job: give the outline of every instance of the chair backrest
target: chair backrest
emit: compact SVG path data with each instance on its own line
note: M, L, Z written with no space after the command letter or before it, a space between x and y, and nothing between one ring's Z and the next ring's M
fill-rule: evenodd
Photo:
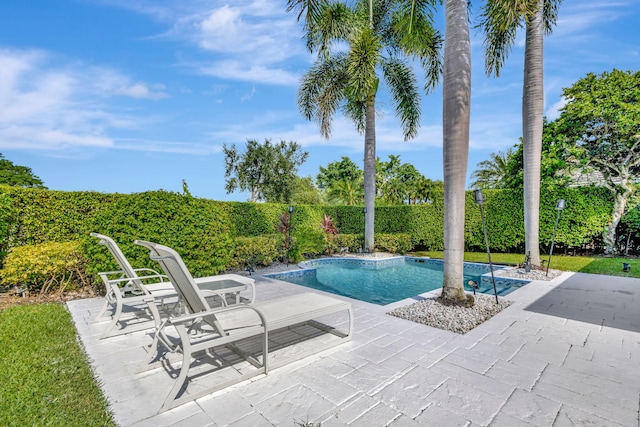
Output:
M132 286L139 291L149 295L149 292L143 285L137 274L115 241L109 237L92 231L91 236L100 239L99 244L105 245L116 261L126 278L130 278Z
M139 240L135 240L134 243L149 249L151 258L159 263L163 271L169 278L171 282L183 301L190 313L197 313L210 310L211 308L179 254L174 250L166 246L151 242ZM213 314L202 317L204 321L214 327L221 336L226 334L221 325Z

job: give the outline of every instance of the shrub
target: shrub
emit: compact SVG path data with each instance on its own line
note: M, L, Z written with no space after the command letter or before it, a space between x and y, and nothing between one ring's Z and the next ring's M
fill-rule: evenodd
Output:
M235 243L235 248L233 256L230 261L229 266L233 268L254 266L258 265L265 266L271 265L278 258L279 254L278 248L282 246L281 237L276 234L271 236L241 237L237 237Z
M398 233L394 234L375 234L375 246L378 250L394 253L404 254L413 248L410 235L403 233Z
M343 248L348 248L349 252L358 252L362 248L363 236L362 234L338 234L334 242L338 251Z
M88 285L90 281L86 272L86 260L81 250L81 246L78 241L61 243L53 242L31 245L27 245L14 248L7 255L4 267L0 272L0 276L5 284L18 287L23 287L29 293L36 292L45 293L51 291L60 291L79 288Z

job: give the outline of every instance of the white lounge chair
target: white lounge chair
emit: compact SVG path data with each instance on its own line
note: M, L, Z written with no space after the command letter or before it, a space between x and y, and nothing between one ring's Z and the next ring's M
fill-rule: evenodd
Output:
M167 318L156 329L153 342L148 354L140 367L143 371L154 358L164 359L160 353L161 345L171 352L182 353L180 371L160 411L166 410L258 375L268 373L270 369L301 359L350 340L353 328L353 314L351 304L347 301L317 293L304 293L251 304L238 304L220 308L211 308L177 252L165 246L136 239L135 243L148 248L152 259L157 260L180 294L190 314ZM203 374L189 375L192 359L204 356L217 357L218 366L212 365L213 371L219 375L217 384L207 377L205 388L187 395L187 384L194 378ZM274 360L269 351L269 337L275 333L285 333L297 336L297 347L287 355L280 354ZM344 332L313 319L343 312L347 315L341 324ZM228 362L218 355L225 353L237 355L254 366L228 367L226 373L222 371ZM314 338L301 341L301 335L297 335L303 328L314 329ZM167 367L172 363L166 359L158 361ZM244 346L251 347L252 354L239 348ZM174 327L177 332L178 340L170 334ZM281 341L277 344L282 348L287 347L286 342ZM203 363L194 363L198 367Z
M155 310L145 317L144 312L138 307L147 308L149 298L153 299L154 303L159 303L165 312L175 308L179 295L166 276L154 270L146 268L134 269L114 240L107 236L96 233L89 234L99 239L101 244L105 245L116 261L121 270L98 273L106 287L105 302L93 321L98 322L104 320L105 313L111 307L113 311L111 321L104 331L100 339L129 332L150 328L149 320L153 319L156 325L160 323L159 311ZM255 280L235 274L225 274L198 278L194 280L205 293L207 297L215 296L219 297L223 306L227 305L226 294L235 294L235 303L240 302L240 292L251 288L250 303L255 300ZM133 307L134 311L129 314L123 314L125 306ZM173 302L167 310L166 302ZM115 329L117 325L121 325L121 329Z

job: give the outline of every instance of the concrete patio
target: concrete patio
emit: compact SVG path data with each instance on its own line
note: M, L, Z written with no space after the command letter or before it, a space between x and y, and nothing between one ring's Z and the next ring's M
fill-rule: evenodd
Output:
M640 426L640 280L596 275L566 273L550 282L533 282L506 296L514 304L467 334L460 335L385 315L390 308L352 300L355 316L355 330L353 340L336 348L162 413L157 413L173 381L165 369L158 369L140 374L134 374L152 339L149 330L98 340L105 323L92 323L91 319L102 303L100 299L70 301L68 305L93 369L110 404L116 421L120 426L293 426L302 423L321 423L323 427L348 425L357 426ZM309 290L299 286L256 275L257 301Z

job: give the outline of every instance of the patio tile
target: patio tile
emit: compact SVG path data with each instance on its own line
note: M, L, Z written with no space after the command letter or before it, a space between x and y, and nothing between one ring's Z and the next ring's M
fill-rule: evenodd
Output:
M474 387L463 383L456 379L449 379L427 396L428 402L435 404L465 419L481 425L488 425L505 403L505 399L500 398L489 394L480 389Z
M508 399L506 403L501 409L501 413L509 414L515 418L533 425L543 427L552 425L557 415L560 410L561 404L557 402L537 394L519 389L516 389L512 395Z
M422 425L475 426L629 426L638 427L640 391L640 335L628 313L636 308L612 291L596 276L575 274L569 287L561 281L533 283L513 293L513 305L469 333L461 335L385 315L385 307L354 301L355 329L353 341L213 394L162 413L156 414L173 381L166 370L158 369L137 375L130 374L146 353L151 337L148 332L129 333L104 340L97 340L105 324L91 324L92 316L101 306L101 299L67 303L81 338L104 392L112 405L116 422L124 426L200 425L207 426L292 426L296 421L322 422L322 427L391 425L397 427ZM258 301L306 291L303 287L274 280L257 280ZM610 326L594 323L598 316L614 320L618 315L623 320ZM205 376L194 380L188 391L212 380ZM278 342L295 337L294 330L273 339ZM631 286L625 281L613 281L616 286ZM140 399L150 403L139 405ZM640 281L632 280L635 287Z
M463 427L471 426L472 422L459 414L459 413L448 410L437 404L432 403L414 420L421 426L440 426Z

